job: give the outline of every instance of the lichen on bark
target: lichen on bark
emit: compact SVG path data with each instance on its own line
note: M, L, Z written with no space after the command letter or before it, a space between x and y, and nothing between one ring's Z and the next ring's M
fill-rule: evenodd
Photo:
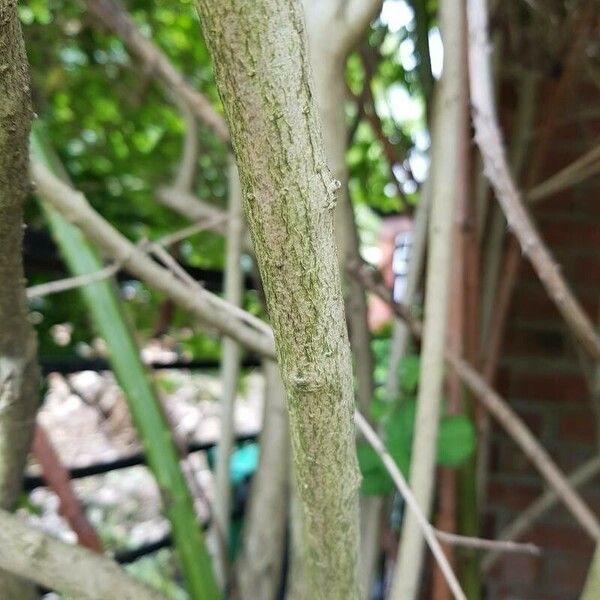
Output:
M248 222L263 282L288 404L292 445L302 513L309 595L324 600L352 600L358 597L357 569L358 555L358 474L354 443L352 371L333 227L336 190L339 186L326 165L317 113L313 99L302 12L298 2L291 0L222 1L198 0L202 23L215 68L216 79L225 108L240 173Z

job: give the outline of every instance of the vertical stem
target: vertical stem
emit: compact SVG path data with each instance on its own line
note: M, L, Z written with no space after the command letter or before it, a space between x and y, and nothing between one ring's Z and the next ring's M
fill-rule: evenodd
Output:
M367 414L374 390L373 373L374 364L370 342L370 334L368 326L368 308L365 290L353 278L345 276L347 267L360 259L360 243L353 209L349 195L348 184L348 170L346 164L347 131L344 108L346 96L344 62L337 55L329 56L323 46L325 39L314 39L323 32L315 32L309 29L309 41L312 51L311 56L315 57L311 64L313 70L315 98L321 119L326 160L334 178L341 183L337 196L335 228L336 242L344 287L344 298L349 335L357 383L356 398L361 411Z
M260 439L260 462L256 473L253 478L251 493L245 520L244 540L237 571L240 586L238 590L241 600L276 600L281 586L281 577L288 516L290 468L288 419L285 404L284 392L277 364L273 361L265 361L263 368L265 380L265 401Z
M344 317L342 291L334 239L335 192L340 186L326 166L318 114L313 100L312 83L301 5L295 0L221 0L198 0L202 24L215 69L215 76L228 120L239 169L246 213L273 327L280 370L287 396L293 454L302 516L303 541L306 552L307 597L333 600L358 598L358 476L353 415L352 365Z
M440 3L440 23L445 47L443 76L439 84L439 96L436 100L433 121L432 195L425 311L420 380L411 465L411 487L420 506L426 515L430 512L433 498L435 474L436 444L431 441L437 439L444 367L444 351L448 313L447 299L449 288L451 247L458 165L457 146L460 142L461 112L460 97L466 75L462 56L463 10L460 3L444 0ZM411 512L405 516L391 596L392 600L412 600L417 597L423 563L424 540L418 523Z
M29 71L15 0L0 0L0 58L0 114L0 400L0 508L11 510L15 509L21 490L23 472L32 438L38 401L38 370L36 362L37 343L35 333L28 321L25 297L22 252L23 224L23 206L29 190L28 167L28 136L32 118ZM24 600L33 596L33 588L21 580L4 572L0 572L0 589L5 600Z
M431 99L433 94L434 82L431 67L431 62L429 46L429 18L426 0L411 0L411 4L415 14L416 28L416 41L415 45L417 50L419 60L417 70L427 106L431 107Z
M468 116L468 83L466 75L462 80L462 86L459 92L460 106L457 154L456 203L456 213L453 223L452 239L453 248L452 255L447 346L449 350L460 356L464 356L469 351L473 336L467 336L467 324L477 321L477 315L473 312L474 306L467 305L472 298L472 287L467 287L467 261L476 258L476 244L472 244L471 233L474 229L471 212L470 167L470 136ZM458 502L457 493L460 483L465 483L464 479L459 479L457 470L439 467L439 496L437 520L439 530L456 532L463 508ZM446 374L447 408L448 414L459 414L464 407L463 395L464 391L462 382L456 372L450 372ZM433 574L433 600L445 600L451 598L451 591L437 564ZM461 36L460 58L465 74L467 70L467 57L466 36L464 30ZM455 563L454 548L447 543L444 548L451 564ZM465 27L466 19L463 2L461 2L462 17L461 26ZM474 600L473 593L469 597Z
M230 462L235 432L234 414L240 366L240 345L230 338L224 338L221 374L223 389L221 401L221 425L216 468L216 494L214 508L217 544L217 556L216 567L218 576L223 583L227 578L228 548L231 502ZM224 289L224 296L227 301L236 306L241 306L242 300L243 278L240 262L244 232L241 191L235 159L231 156L229 160L228 176L229 186L229 202L227 232L227 242Z
M414 305L423 275L423 268L427 243L428 220L431 197L431 177L423 185L420 201L415 213L413 235L407 275L405 298L403 303L410 307ZM404 321L396 318L393 325L388 371L388 376L386 382L386 394L389 399L397 398L400 391L400 381L398 375L398 370L401 359L406 354L410 337L410 330Z

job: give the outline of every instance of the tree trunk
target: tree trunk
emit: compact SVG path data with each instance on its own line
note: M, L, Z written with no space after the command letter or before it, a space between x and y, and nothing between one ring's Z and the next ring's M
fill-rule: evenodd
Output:
M0 376L0 508L14 510L20 493L23 473L33 434L38 397L38 371L36 361L36 336L27 318L22 257L23 207L28 191L28 137L32 116L28 67L22 35L17 15L17 0L0 0L0 58L0 109L0 244ZM34 596L31 586L4 573L0 573L0 589L5 600L23 600Z
M344 106L346 98L345 71L345 57L331 56L326 47L330 42L324 31L315 31L308 28L308 36L311 52L311 64L314 77L314 90L317 106L321 120L326 159L333 176L341 184L337 195L338 199L335 218L335 232L341 272L344 283L344 295L349 334L354 361L357 385L356 396L358 406L361 412L367 415L374 390L373 374L374 366L368 324L367 302L365 290L353 277L345 277L347 265L356 263L360 256L358 234L348 188L348 170L346 165L347 135Z
M216 78L230 126L239 169L250 230L263 282L283 381L287 393L291 435L302 513L309 597L327 600L357 599L358 511L358 474L354 442L352 373L333 229L335 192L339 187L326 165L313 95L301 7L292 0L221 1L199 0L205 36L214 61Z

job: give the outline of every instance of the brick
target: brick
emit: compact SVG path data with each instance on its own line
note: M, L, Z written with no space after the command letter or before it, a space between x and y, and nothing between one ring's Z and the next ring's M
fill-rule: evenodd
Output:
M499 576L509 582L512 587L517 585L522 586L534 586L539 581L542 570L542 562L540 556L533 556L514 554L503 556L500 563Z
M553 373L542 374L532 373L521 373L513 379L512 394L517 397L528 400L537 400L547 402L581 402L587 399L587 388L582 376L570 373L558 373Z
M519 290L516 296L515 303L518 308L515 312L519 319L556 319L561 316L555 305L540 285L538 289Z
M490 507L499 506L508 508L517 512L521 511L527 507L540 496L543 491L541 485L523 484L506 481L498 481L498 479L492 479L488 485L488 503Z
M565 554L579 555L590 556L594 549L594 544L585 533L582 532L581 528L574 524L572 526L553 523L540 523L533 527L525 537L524 541L532 542L540 546L544 550L555 550Z
M500 443L499 446L497 471L504 475L508 474L527 475L535 475L536 471L529 460L518 446L511 440L507 439L505 443Z
M589 285L595 285L600 284L600 257L585 257L577 260L576 269L576 274L577 280Z
M590 411L573 414L563 415L559 423L559 434L561 439L568 441L579 442L583 441L591 444L595 442L596 438L596 425L594 415Z
M527 328L529 329L517 328L513 326L506 337L504 343L504 354L515 357L532 356L555 358L566 355L567 349L567 343L565 331L550 331L541 329Z
M563 223L548 223L542 225L540 233L548 245L553 246L565 246L576 245L583 247L597 248L600 243L600 226L597 222L585 223L561 222Z
M580 591L585 581L589 565L589 559L585 557L561 556L548 557L544 562L544 566L545 574L544 579L547 587L559 587L563 589L570 589L574 592Z

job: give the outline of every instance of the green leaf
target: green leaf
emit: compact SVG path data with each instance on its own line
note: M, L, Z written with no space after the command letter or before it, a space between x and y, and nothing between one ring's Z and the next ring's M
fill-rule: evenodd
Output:
M439 432L438 439L437 458L439 463L445 466L452 467L456 467L466 460L474 452L476 445L476 434L471 420L465 415L452 415L442 419Z
M386 447L401 471L406 477L409 472L412 442L413 437L416 408L416 402L413 400L406 400L394 412L386 424L385 431L385 439Z
M368 495L381 495L393 491L394 485L388 474L386 469L376 451L366 442L360 442L357 446L357 453L358 461L362 476L361 489L362 493Z
M384 467L382 465L381 467L364 475L361 484L361 492L366 495L384 495L392 492L395 487L393 482Z
M382 465L381 460L376 452L368 442L361 442L357 444L357 456L360 470L363 475L377 469Z
M413 355L407 355L400 361L400 378L402 389L409 393L415 393L419 382L420 364L420 360L419 356Z

